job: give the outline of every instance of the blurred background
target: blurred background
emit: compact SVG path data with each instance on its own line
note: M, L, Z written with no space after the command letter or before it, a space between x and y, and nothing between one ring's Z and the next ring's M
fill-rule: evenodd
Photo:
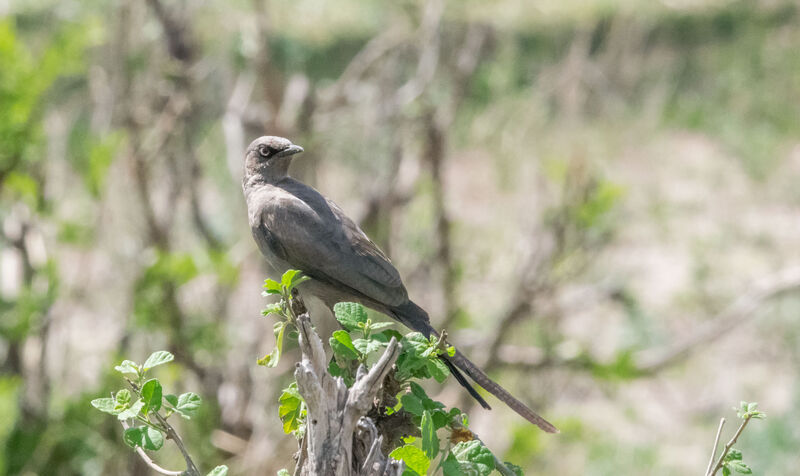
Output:
M414 297L475 361L563 430L558 436L544 435L501 405L489 413L473 406L455 383L432 388L433 396L470 412L472 427L494 452L533 475L702 474L721 415L733 419L738 400L758 401L769 417L749 427L738 444L757 474L792 474L798 470L800 438L800 2L776 0L545 0L266 1L262 0L0 0L0 467L5 475L151 474L121 440L122 426L88 404L123 385L112 367L124 358L140 361L161 348L175 353L177 361L157 374L172 392L192 390L204 397L203 414L178 428L202 469L228 463L233 474L268 474L292 464L295 440L281 432L276 399L290 379L295 354L286 355L277 369L258 367L255 361L273 348L272 320L262 317L261 283L269 273L250 235L240 184L243 150L252 139L265 134L286 136L307 150L293 164L293 174L335 200L391 255ZM164 467L182 468L181 456L171 448L156 457Z

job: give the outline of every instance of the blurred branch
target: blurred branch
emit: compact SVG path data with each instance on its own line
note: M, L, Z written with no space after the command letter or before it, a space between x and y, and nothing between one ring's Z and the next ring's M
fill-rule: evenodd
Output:
M358 82L371 66L399 45L403 43L406 38L398 28L390 28L368 41L366 45L352 59L334 85L322 92L323 103L326 105L326 109L332 109L338 106L348 98L352 91L354 84Z
M633 357L642 373L653 373L686 358L695 350L716 340L748 320L754 317L764 302L783 294L800 290L800 267L790 267L770 276L765 277L756 281L749 286L749 291L742 295L726 308L707 322L701 325L685 339L664 349L640 351Z
M631 372L641 376L651 375L680 362L696 350L711 343L755 316L765 302L783 294L800 291L800 267L792 267L768 277L760 279L750 285L751 291L741 296L728 307L693 332L684 340L668 346L663 349L648 349L634 353ZM494 339L499 342L496 350L488 355L495 357L486 367L510 367L529 370L553 367L591 370L599 364L582 352L568 357L559 357L550 350L533 347L502 344L502 339ZM510 325L518 319L526 301L517 301L517 307L506 316L514 315L514 319L505 318L501 323L501 327Z
M154 12L158 20L161 24L167 40L168 51L172 57L181 62L190 63L195 54L196 47L188 38L188 27L186 22L180 22L167 12L160 0L147 0L148 4Z
M437 109L430 108L425 117L425 127L427 134L426 146L424 156L431 169L432 185L432 196L436 225L437 248L436 259L443 273L442 285L445 307L441 327L449 328L459 312L456 294L458 271L453 260L451 246L452 236L452 225L446 206L446 186L444 174L444 161L447 155L448 139L447 133L452 127L458 112L468 93L469 85L478 67L488 34L486 27L471 23L467 31L464 45L459 52L453 82L455 86L448 103L444 106Z
M395 95L395 101L399 108L409 104L422 95L428 85L433 79L438 66L439 60L441 40L441 21L444 10L444 0L427 0L424 7L421 25L416 35L419 40L419 47L420 53L415 74L411 79L398 89Z
M227 164L232 177L238 177L242 168L242 158L246 145L245 133L243 125L243 119L256 84L256 76L253 71L247 70L237 76L233 89L229 97L222 121L223 134L225 141Z
M500 318L487 347L487 356L483 367L488 371L502 363L500 352L501 347L507 336L518 322L530 315L539 296L543 294L547 294L552 287L550 271L554 255L558 251L552 240L548 240L540 238L541 242L536 244L537 248L530 250L528 259L524 261L521 267L521 275L518 279L510 304ZM526 365L532 365L531 361Z

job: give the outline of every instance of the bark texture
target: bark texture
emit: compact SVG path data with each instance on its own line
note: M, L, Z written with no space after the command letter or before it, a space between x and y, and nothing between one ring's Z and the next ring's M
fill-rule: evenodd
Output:
M302 313L297 319L302 360L297 366L295 373L299 391L305 400L308 410L306 435L301 446L296 475L343 476L401 476L404 469L403 463L386 457L381 450L382 438L371 418L365 416L372 408L381 385L399 355L400 348L396 340L392 339L383 355L371 370L367 371L363 365L358 369L355 385L348 389L342 379L331 376L327 371L328 365L322 342L312 327L308 313Z

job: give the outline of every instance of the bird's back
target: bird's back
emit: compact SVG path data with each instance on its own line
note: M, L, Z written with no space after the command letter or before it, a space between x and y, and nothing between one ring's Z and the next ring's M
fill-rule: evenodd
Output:
M334 285L345 285L368 298L387 306L399 305L407 301L407 293L399 274L388 258L338 206L311 187L291 178L287 177L274 184L267 184L249 191L247 199L251 229L261 250L273 266L280 271L291 268L299 269L311 276Z

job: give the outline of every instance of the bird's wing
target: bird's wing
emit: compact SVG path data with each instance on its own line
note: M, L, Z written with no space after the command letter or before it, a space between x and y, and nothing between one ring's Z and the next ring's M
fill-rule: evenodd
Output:
M340 283L376 301L388 306L400 305L407 300L407 293L398 272L385 255L336 205L328 201L326 210L316 210L303 201L292 195L286 195L271 201L262 208L260 225L269 236L275 254L294 267L314 277L328 281L333 284Z

